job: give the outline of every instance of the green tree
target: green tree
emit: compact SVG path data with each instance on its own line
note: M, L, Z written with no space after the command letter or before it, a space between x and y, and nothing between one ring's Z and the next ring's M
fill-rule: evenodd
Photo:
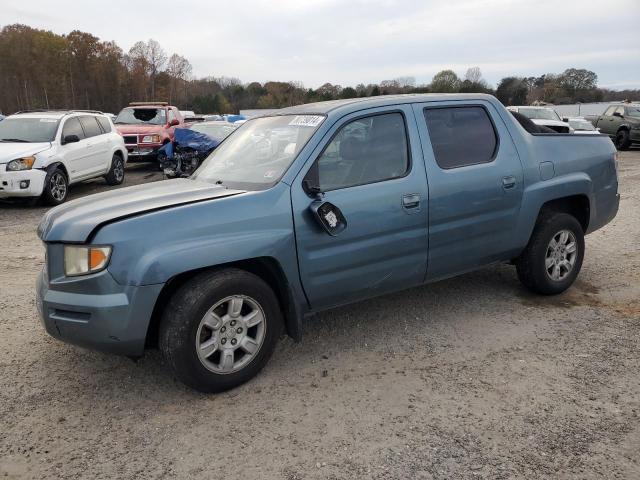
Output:
M444 70L435 74L429 87L432 92L445 93L453 93L458 91L460 87L460 81L457 75L454 71L450 70Z

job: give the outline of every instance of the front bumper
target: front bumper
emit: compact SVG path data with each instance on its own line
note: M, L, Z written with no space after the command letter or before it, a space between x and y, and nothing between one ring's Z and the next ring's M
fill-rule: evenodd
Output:
M128 162L145 161L155 161L157 158L158 150L163 146L160 144L154 145L146 144L141 145L125 145L127 150L128 158Z
M46 265L37 280L37 289L36 302L41 321L46 331L52 336L65 342L93 349L129 356L141 356L144 351L146 336L155 303L162 288L162 284L142 286L124 286L117 283L107 270L94 274L81 277L62 278L51 281L48 276L48 269Z
M0 198L21 197L37 197L41 195L43 190L46 173L44 170L34 169L11 172L6 171L6 164L0 164Z

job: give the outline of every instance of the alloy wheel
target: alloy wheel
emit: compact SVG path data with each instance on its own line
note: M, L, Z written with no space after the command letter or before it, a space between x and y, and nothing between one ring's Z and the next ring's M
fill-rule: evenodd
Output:
M266 329L266 324L264 311L257 301L247 296L235 295L222 299L207 311L200 322L197 332L195 345L198 357L203 366L214 373L227 374L239 371L252 361L258 353L264 341Z
M577 249L578 247L575 236L570 230L561 230L553 236L547 247L545 258L545 269L549 278L555 281L562 281L570 274L574 267L577 257Z

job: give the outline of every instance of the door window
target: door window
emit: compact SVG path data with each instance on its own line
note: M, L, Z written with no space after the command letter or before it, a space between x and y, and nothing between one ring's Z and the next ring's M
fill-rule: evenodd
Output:
M625 110L624 112L624 107L620 106L616 108L616 112L623 116L624 116Z
M341 127L324 150L308 174L306 179L310 184L319 186L321 192L383 181L404 176L409 171L409 156L407 134L403 115L399 113L390 113L371 116L354 120Z
M614 106L610 106L606 111L604 115L607 116L612 116L617 107Z
M449 169L484 163L493 162L497 148L497 136L491 120L486 110L479 106L468 106L466 107L424 108L424 114L436 162L441 169Z
M108 119L104 117L96 117L97 120L101 127L103 132L106 133L110 133L111 131L111 127L110 123Z
M169 124L176 118L175 111L174 113L173 109L169 109L168 112L168 122Z
M102 131L95 117L93 116L83 116L79 118L84 131L87 138L97 136L102 134Z
M70 135L75 135L81 140L85 139L85 135L83 130L78 119L78 117L74 117L67 120L64 125L62 132L62 139Z

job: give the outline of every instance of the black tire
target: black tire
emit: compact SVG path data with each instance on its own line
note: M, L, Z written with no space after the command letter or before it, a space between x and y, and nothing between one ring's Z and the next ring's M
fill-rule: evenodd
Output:
M616 134L614 142L617 149L621 151L628 150L631 145L631 140L630 136L629 131L625 129L620 129Z
M577 277L582 265L585 250L584 233L581 225L576 218L569 214L550 211L542 213L537 222L527 246L516 262L518 278L526 287L536 293L544 295L555 295L563 292L571 286ZM562 231L569 231L574 235L576 247L575 258L572 269L561 279L557 280L552 279L546 267L547 255L551 240Z
M52 165L47 168L47 173L44 182L43 191L41 195L41 198L44 204L54 206L64 203L67 199L69 187L67 176L63 169L56 165Z
M159 330L159 346L162 354L178 379L194 389L207 393L224 391L235 387L254 377L264 366L271 356L282 332L283 322L278 300L269 286L260 278L248 272L237 269L204 272L189 280L174 293L163 313ZM264 314L264 329L261 344L245 366L236 371L229 373L218 373L211 370L200 360L196 345L200 341L199 328L206 313L217 303L231 296L242 296L258 303ZM217 350L221 354L223 349L229 347L230 343L224 347L219 345ZM235 346L242 356L244 351ZM220 339L225 335L219 333ZM248 337L249 327L246 332Z
M121 154L117 153L114 153L112 159L110 168L108 172L104 177L107 184L113 186L122 184L124 180L125 173L124 162Z

